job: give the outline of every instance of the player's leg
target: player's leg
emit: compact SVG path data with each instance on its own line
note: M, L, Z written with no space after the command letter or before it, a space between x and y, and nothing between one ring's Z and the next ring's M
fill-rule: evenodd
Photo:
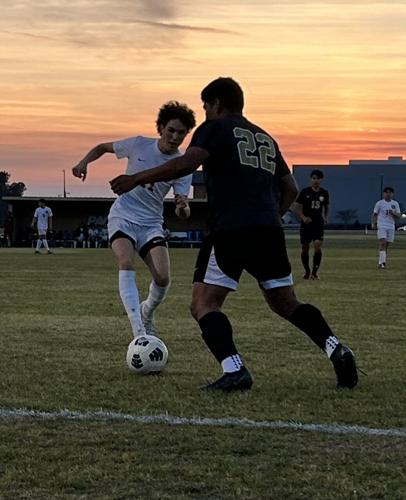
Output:
M147 334L156 335L156 330L154 318L154 313L157 307L163 302L166 297L170 287L170 263L168 250L166 245L166 241L162 239L162 242L155 237L155 246L149 249L143 258L152 276L151 282L149 286L149 292L146 300L141 303L141 315ZM141 248L140 255L143 256Z
M313 265L312 270L311 277L314 281L318 279L318 271L321 263L322 257L322 247L323 241L320 239L315 239L314 242L314 246Z
M301 255L301 259L305 274L304 272L303 279L309 279L311 274L309 262L309 253L311 240L310 231L309 225L302 224L300 228Z
M337 387L347 387L352 388L357 384L358 378L354 355L348 347L340 343L339 339L335 336L319 309L310 304L299 302L296 297L292 286L287 286L277 287L275 282L275 288L263 289L263 293L268 304L275 313L286 319L303 332L320 348L323 350L332 362L337 376Z
M388 248L391 242L392 243L393 243L395 238L395 231L394 227L393 229L388 228L386 231L386 236L385 255L385 267L388 255Z
M377 232L378 240L379 256L378 261L378 267L384 269L386 265L387 247L386 231L382 229L378 229L378 234Z
M35 250L35 254L40 254L40 250L43 242L44 237L44 233L42 231L38 230L38 237Z
M113 252L117 260L119 271L119 293L131 325L134 337L140 336L145 334L145 329L142 322L140 312L139 294L136 282L136 274L133 262L135 254L134 242L122 232L116 232L110 239Z
M333 363L337 376L338 386L354 387L357 382L357 375L354 358L350 349L342 345L329 326L321 313L315 306L299 302L294 292L291 271L291 267L287 253L284 235L282 228L271 228L258 234L255 245L258 249L256 258L252 257L251 262L246 268L257 280L267 303L273 311L283 318L286 319L302 331L318 346L326 353Z
M224 375L211 384L204 387L205 389L227 391L249 389L252 385L252 379L248 371L244 366L234 342L232 326L228 317L220 310L229 292L236 289L241 271L236 270L233 276L226 275L218 265L212 242L206 240L200 249L196 264L192 297L191 314L198 323L202 333L202 337L208 348L220 364Z
M42 243L46 250L48 254L50 254L52 253L49 247L47 239L47 235L46 232L41 236L43 236Z

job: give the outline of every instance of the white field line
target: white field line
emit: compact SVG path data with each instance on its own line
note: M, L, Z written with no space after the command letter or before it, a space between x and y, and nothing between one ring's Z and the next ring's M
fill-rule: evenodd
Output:
M28 418L50 420L59 419L68 420L107 421L132 422L140 424L154 424L196 426L233 427L259 429L282 429L334 434L351 434L373 436L406 437L406 428L373 428L354 425L354 426L335 424L308 424L295 421L257 421L245 419L229 418L205 418L195 417L191 418L174 416L168 414L160 415L137 415L106 411L85 412L65 410L53 411L41 411L22 408L0 408L0 418Z

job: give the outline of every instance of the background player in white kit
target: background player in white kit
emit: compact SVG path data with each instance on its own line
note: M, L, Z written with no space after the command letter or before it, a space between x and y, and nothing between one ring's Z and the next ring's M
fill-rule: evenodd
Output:
M119 196L112 206L108 218L108 231L112 249L117 259L119 270L119 292L131 324L134 337L147 333L152 335L156 334L154 320L154 311L164 299L170 286L170 277L169 256L163 228L163 205L165 196L172 187L175 197L176 213L179 217L186 218L191 214L187 200L192 180L192 174L172 181L156 183L148 186L139 186L129 192ZM156 123L160 138L132 137L122 140L100 144L89 151L81 161L72 169L73 175L85 181L87 174L87 164L107 153L114 153L118 159L128 157L127 174L133 174L160 165L173 158L181 156L179 147L188 133L195 125L194 112L185 105L172 100L161 107ZM140 306L134 264L135 251L142 257L152 276L147 299Z
M379 242L379 259L378 264L380 268L384 269L386 266L387 251L389 244L393 242L395 237L395 219L400 217L400 207L397 201L393 200L394 190L392 187L385 187L383 191L383 199L379 200L375 205L372 217L372 229L377 229L377 235Z
M32 228L37 228L38 235L38 239L36 245L35 254L40 254L41 245L44 245L45 249L46 249L48 254L53 254L49 248L47 240L47 230L52 231L52 226L53 214L51 209L47 207L44 199L40 199L38 203L39 205L36 209L34 215L31 225Z

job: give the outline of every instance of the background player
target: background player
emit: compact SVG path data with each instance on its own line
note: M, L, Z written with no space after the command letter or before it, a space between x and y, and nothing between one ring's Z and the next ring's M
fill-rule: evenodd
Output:
M379 255L378 264L379 268L385 269L386 266L387 252L389 244L393 242L395 237L395 219L400 217L400 207L397 201L393 200L394 190L392 187L385 187L383 191L383 199L379 200L375 205L372 217L372 229L377 229L377 237L379 241Z
M300 232L300 240L302 248L301 254L301 258L305 273L303 279L318 279L318 272L322 257L322 248L324 233L324 224L328 222L329 197L329 192L325 189L321 187L321 181L324 177L323 171L315 169L310 173L311 185L302 190L293 206L293 210L301 221ZM312 271L310 271L309 260L309 252L311 241L314 245L314 250Z
M176 213L179 217L189 217L190 209L187 200L193 176L189 175L170 182L161 182L147 187L137 186L130 192L117 198L110 210L108 218L108 231L112 249L117 259L119 270L119 292L131 324L134 337L145 334L155 335L154 311L164 299L170 286L169 254L162 226L164 199L172 186L175 195ZM73 175L85 181L87 174L87 165L107 153L114 153L118 159L128 158L127 173L132 174L160 165L169 159L181 156L179 148L187 134L195 125L194 112L185 105L172 100L160 108L156 123L160 139L139 136L117 141L100 144L91 150L86 155L73 169ZM140 306L134 265L135 251L144 261L152 276L147 299Z
M167 162L159 168L133 175L120 176L110 181L113 191L120 194L146 182L156 182L193 172L203 163L208 195L210 236L205 241L199 251L194 278L191 312L200 327L204 341L223 369L223 376L204 388L227 391L249 389L252 384L252 377L244 365L233 340L232 325L221 309L229 292L236 289L243 269L254 276L270 308L307 334L329 357L335 369L338 387L355 387L358 379L354 356L351 350L340 343L317 308L300 302L296 299L281 221L281 217L298 195L296 184L273 138L265 131L242 116L244 99L241 87L232 78L218 78L204 88L201 94L207 120L195 131L190 145L184 156Z
M47 240L47 231L52 231L53 214L51 209L46 206L45 200L41 198L38 203L39 206L35 210L33 219L31 225L32 228L37 228L38 235L38 239L36 245L35 254L40 254L41 245L45 245L44 246L48 254L52 254L52 252L49 248Z

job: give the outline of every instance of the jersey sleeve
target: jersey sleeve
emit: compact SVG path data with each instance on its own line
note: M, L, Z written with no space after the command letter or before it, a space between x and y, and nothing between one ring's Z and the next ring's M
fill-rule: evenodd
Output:
M214 154L218 150L218 145L221 141L220 137L222 129L219 120L208 120L199 126L197 130L194 133L188 148L194 147L198 147L208 152L210 156Z
M329 191L326 190L324 195L325 199L324 201L324 205L327 206L330 204L330 198Z
M379 212L380 204L379 200L378 202L376 202L373 212L374 214L378 214Z
M34 217L37 218L38 218L38 214L39 210L40 209L36 208L34 213Z
M137 145L137 137L132 137L113 142L113 148L117 159L121 159L127 157L128 159L135 149Z
M395 202L396 208L396 213L400 214L401 213L400 206L398 202Z
M192 182L193 175L191 174L186 176L176 179L172 182L173 190L175 195L180 195L184 197L188 197L190 189Z
M53 213L51 209L48 207L48 217L53 217Z

